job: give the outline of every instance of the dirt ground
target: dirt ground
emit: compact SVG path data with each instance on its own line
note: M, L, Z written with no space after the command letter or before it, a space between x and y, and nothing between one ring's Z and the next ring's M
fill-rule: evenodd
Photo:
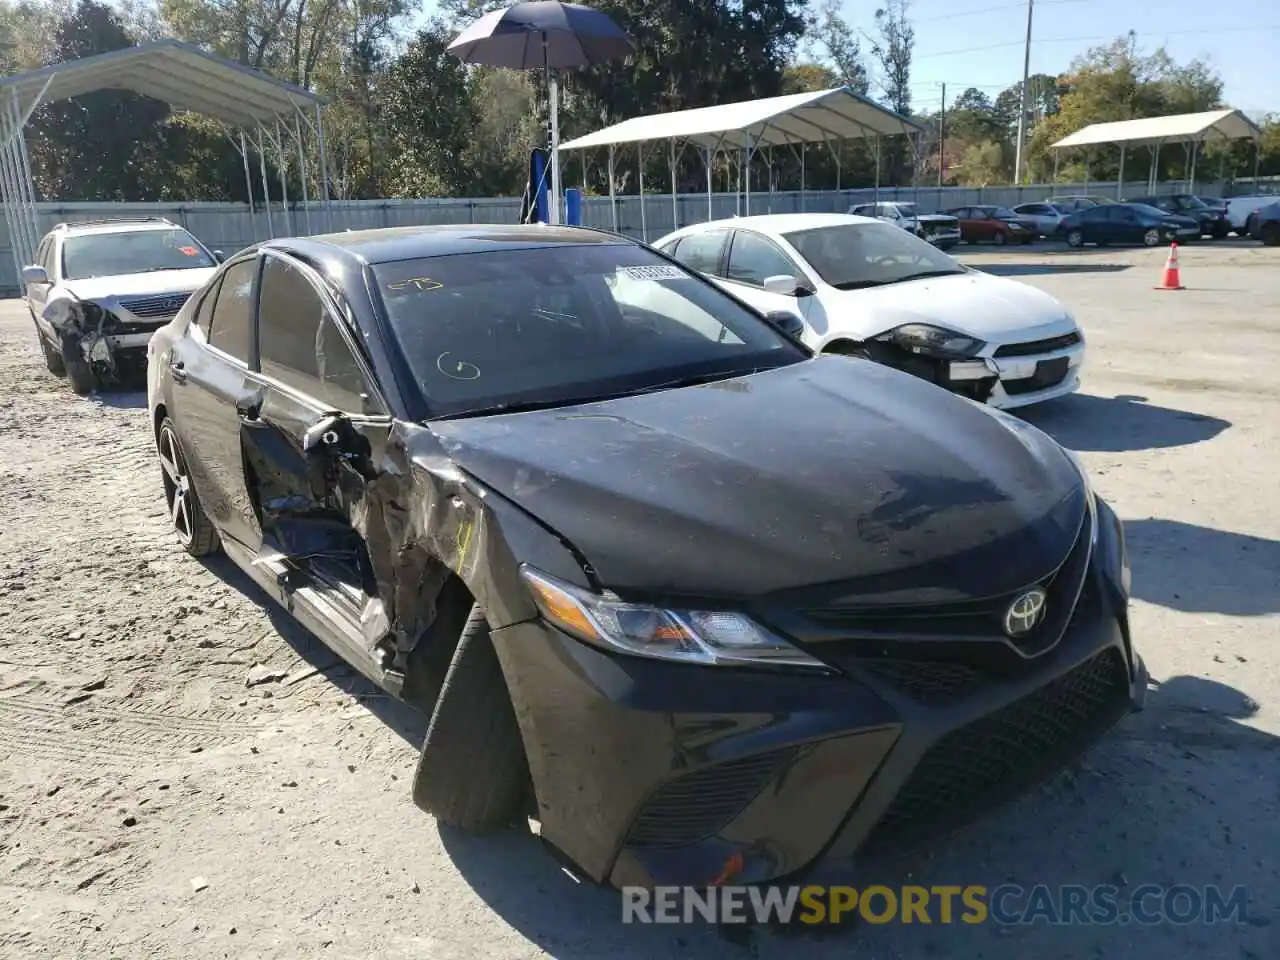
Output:
M732 943L708 927L623 927L617 895L573 883L528 835L469 840L440 829L410 803L408 786L423 723L344 669L225 562L188 559L168 530L142 393L79 398L44 369L23 303L0 302L0 958L519 958L789 957L966 958L1009 960L1106 957L1259 960L1280 956L1280 485L1280 251L1227 243L1183 251L1184 293L1154 292L1164 251L959 251L972 264L1046 288L1076 312L1089 340L1085 393L1025 414L1080 454L1126 524L1134 567L1133 628L1154 677L1148 705L1077 766L1000 814L913 858L882 865L858 883L1247 885L1250 922L1236 926L859 926L807 941L760 930Z

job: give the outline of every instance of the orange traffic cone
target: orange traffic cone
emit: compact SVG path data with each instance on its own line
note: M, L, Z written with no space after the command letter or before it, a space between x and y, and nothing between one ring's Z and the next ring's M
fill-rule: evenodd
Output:
M1161 285L1154 289L1168 291L1184 290L1185 288L1180 281L1180 274L1178 258L1178 247L1175 241L1171 246L1163 273Z

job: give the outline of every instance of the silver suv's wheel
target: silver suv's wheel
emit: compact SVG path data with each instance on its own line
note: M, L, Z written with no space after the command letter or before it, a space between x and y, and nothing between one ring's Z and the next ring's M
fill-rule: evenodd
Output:
M165 416L158 433L157 447L167 508L175 531L185 550L194 556L203 556L216 551L219 542L216 529L204 513L195 491L191 484L186 461L173 421Z

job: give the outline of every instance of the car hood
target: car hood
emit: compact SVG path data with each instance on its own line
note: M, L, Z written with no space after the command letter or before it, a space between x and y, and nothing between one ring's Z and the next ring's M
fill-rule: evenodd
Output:
M855 290L840 291L828 288L821 292L824 306L838 315L843 312L862 318L857 325L873 336L907 323L932 323L987 341L1033 340L1072 332L1076 326L1064 306L1053 297L1035 287L975 270L966 273ZM867 328L866 322L874 318L874 329Z
M920 223L930 223L951 225L959 223L958 218L950 215L938 214L926 215L918 215L908 216L907 219Z
M127 275L110 276L64 281L61 285L80 300L102 303L106 301L168 293L190 293L202 287L216 271L215 267L181 270L166 270Z
M903 373L861 359L823 357L748 377L558 409L431 423L454 462L493 490L519 505L574 545L604 585L631 597L754 598L807 585L840 584L861 595L927 597L934 601L989 597L1017 589L1052 572L1068 553L1085 508L1083 481L1063 450L1034 428L1006 426L1012 420Z

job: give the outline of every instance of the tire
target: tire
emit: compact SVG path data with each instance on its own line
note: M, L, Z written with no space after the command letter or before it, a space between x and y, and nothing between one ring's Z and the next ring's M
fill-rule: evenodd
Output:
M78 338L63 339L60 349L60 358L75 395L84 396L91 394L97 386L97 379L89 362L84 358Z
M1280 246L1280 224L1273 223L1269 223L1260 228L1258 238L1263 245L1273 247Z
M1084 243L1083 235L1080 230L1071 230L1066 233L1065 240L1070 247L1078 249L1083 247Z
M1145 247L1154 247L1160 245L1162 238L1159 230L1153 228L1146 231L1143 235L1142 241Z
M194 487L191 483L184 452L174 422L166 415L157 432L157 454L160 461L166 504L175 531L185 550L197 558L217 552L220 543L216 528L204 512Z
M38 338L46 366L49 372L59 377L66 376L66 368L60 352L52 346L42 334L38 333Z
M472 610L458 643L433 712L413 780L413 802L445 824L468 833L477 834L508 828L525 812L530 788L530 775L520 732L501 667L482 613L477 605Z
M1006 244L1007 240L1006 234L1002 232L996 232L993 237L993 243L998 246L1002 246Z

